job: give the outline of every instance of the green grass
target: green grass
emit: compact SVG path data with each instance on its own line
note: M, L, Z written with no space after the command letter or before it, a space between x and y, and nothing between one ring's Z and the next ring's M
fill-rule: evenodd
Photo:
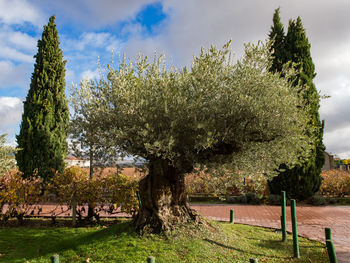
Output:
M300 259L293 259L293 253L291 235L286 243L282 243L280 234L276 234L274 230L244 225L212 222L216 230L210 230L200 231L195 229L174 233L166 238L155 235L139 236L133 231L129 221L125 221L104 227L99 226L91 227L71 228L63 226L47 227L33 225L20 227L15 226L9 227L0 227L0 262L50 262L50 256L56 253L60 255L60 262L133 262L146 262L146 258L151 255L156 257L156 262L249 262L249 258L259 258L259 263L266 262L315 262L320 263L328 261L323 244L305 239L300 237Z

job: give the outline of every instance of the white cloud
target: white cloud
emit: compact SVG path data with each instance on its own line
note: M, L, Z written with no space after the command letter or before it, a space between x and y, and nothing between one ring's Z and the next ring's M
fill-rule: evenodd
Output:
M14 144L15 138L15 134L17 131L19 127L18 125L20 122L23 108L21 99L17 97L0 97L0 134L4 133L9 134L8 139L7 137L9 144Z
M1 88L5 88L8 86L20 86L25 87L29 85L30 75L33 69L33 65L25 63L20 64L16 65L10 61L7 60L3 61L0 60L0 90Z
M80 76L81 76L80 79L94 79L98 78L99 74L99 70L98 68L94 70L87 70L83 72L82 72Z
M4 36L2 35L3 33L4 32L0 33L0 38L3 39L7 38L8 42L12 45L16 47L21 48L28 51L33 52L36 50L37 40L37 39L30 36L24 33L20 32L6 32L6 35Z
M70 0L50 1L50 7L47 7L47 0L37 0L38 5L42 5L44 9L53 9L58 12L57 15L76 21L85 28L98 28L102 26L114 24L123 20L129 20L134 18L139 11L145 6L152 3L159 2L155 0L101 0L98 1L94 0L76 0L72 1Z
M74 39L69 36L63 36L62 46L64 50L70 53L74 52L76 55L77 51L84 51L83 55L80 53L79 55L84 57L89 56L91 57L91 54L93 54L98 50L102 49L102 52L110 52L114 49L119 49L122 44L120 40L115 36L108 32L83 32L78 38ZM77 55L74 56L77 57Z
M80 38L78 42L77 41L76 46L78 50L82 50L86 48L86 46L94 47L96 48L100 48L107 45L110 38L111 38L111 34L109 33L103 33L105 32L99 33L90 32L88 33L83 33Z
M324 140L326 144L330 146L326 150L334 154L337 154L339 157L348 159L350 155L350 142L349 138L350 130L350 124L349 126L329 132L324 135Z
M0 22L7 24L22 24L28 22L34 25L41 27L43 22L42 15L38 9L33 4L28 1L24 0L0 0Z
M23 62L33 63L34 61L34 60L33 56L26 54L13 48L6 46L2 46L0 43L0 58L14 60L14 61Z

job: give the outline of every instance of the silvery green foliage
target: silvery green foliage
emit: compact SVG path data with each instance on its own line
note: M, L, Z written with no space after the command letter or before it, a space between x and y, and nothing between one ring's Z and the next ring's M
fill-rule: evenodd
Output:
M101 116L98 115L96 109L98 106L98 101L94 96L92 88L94 82L91 80L83 79L80 84L80 88L76 85L71 85L70 92L69 103L73 110L70 117L70 123L69 136L70 142L69 144L71 153L77 157L89 159L91 167L98 166L114 166L118 157L116 147L110 145L106 139L101 128L100 121Z
M146 159L162 158L169 160L180 169L183 163L199 164L203 167L214 167L219 170L234 172L238 170L266 172L273 170L282 162L292 165L298 162L300 151L307 156L309 148L309 139L304 133L307 118L300 109L304 106L297 93L298 89L292 88L286 77L280 79L280 75L268 71L271 62L270 43L249 44L245 46L245 55L235 63L232 58L228 43L221 50L213 46L208 50L202 49L200 55L194 58L190 70L184 69L180 70L167 66L163 56L155 58L153 62L141 55L134 61L128 61L124 56L116 69L113 65L108 66L106 74L93 84L93 89L98 103L95 103L97 111L102 121L101 126L115 144L127 153L140 156ZM285 71L286 76L293 74L292 70Z
M2 134L1 136L0 134L0 175L1 175L5 172L15 167L15 161L14 156L10 156L14 154L16 150L15 147L9 146L10 145L5 145L6 141L6 134Z

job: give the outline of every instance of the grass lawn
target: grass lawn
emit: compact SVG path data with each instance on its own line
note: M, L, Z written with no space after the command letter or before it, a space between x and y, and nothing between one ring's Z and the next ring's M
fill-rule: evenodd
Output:
M28 226L20 226L0 227L0 262L50 262L50 256L56 253L60 255L60 262L128 262L132 263L141 262L146 262L146 258L151 255L156 257L156 263L163 262L249 262L249 258L257 258L259 263L266 262L328 262L328 257L325 253L325 246L321 243L300 238L300 259L293 259L292 239L289 234L287 243L281 243L281 234L276 234L274 230L244 225L212 222L216 230L208 231L190 230L174 233L167 238L154 235L138 236L132 229L128 220L103 226L73 228L58 225L54 227L44 226L42 222L38 225L32 223Z

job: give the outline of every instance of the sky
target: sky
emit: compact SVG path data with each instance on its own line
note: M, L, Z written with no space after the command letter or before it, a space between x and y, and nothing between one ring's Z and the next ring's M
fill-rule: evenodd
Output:
M281 19L287 29L289 20L301 16L311 47L311 53L317 74L314 81L319 92L331 98L321 99L320 116L325 121L324 142L327 151L342 158L350 158L350 116L349 112L350 90L350 21L349 17L350 1L346 0L321 1L317 0L271 0L267 1L255 0L240 1L236 0L163 0L158 1L146 0L62 0L58 1L36 0L0 0L0 134L6 133L9 144L15 145L15 135L19 133L23 104L29 89L31 75L34 68L34 56L37 52L37 41L41 36L44 25L48 23L49 17L55 13L61 48L66 61L66 83L67 87L80 82L82 78L95 78L98 73L98 60L103 66L111 62L112 54L124 54L133 59L139 52L152 57L156 54L164 54L169 61L178 67L189 66L194 55L198 55L201 47L209 48L212 44L221 46L231 39L231 47L238 59L242 55L245 43L266 40L271 27L274 10L279 7Z

